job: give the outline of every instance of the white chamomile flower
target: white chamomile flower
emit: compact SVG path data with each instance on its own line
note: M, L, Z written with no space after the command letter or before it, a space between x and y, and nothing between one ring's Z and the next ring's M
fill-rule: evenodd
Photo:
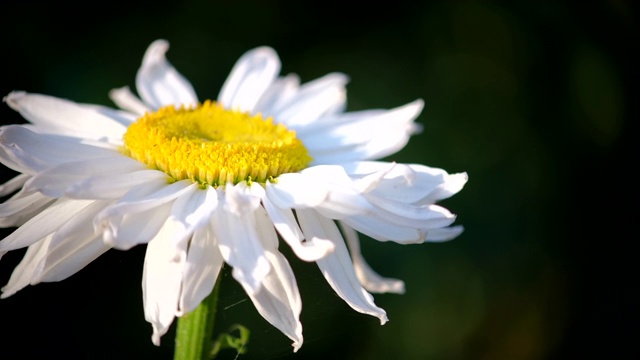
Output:
M272 48L260 47L245 53L233 68L216 101L199 101L191 84L164 58L169 42L160 39L149 46L136 77L137 98L127 87L113 90L110 97L122 110L78 103L44 95L15 91L3 99L30 123L0 127L0 162L20 174L0 187L0 196L12 195L0 207L0 226L18 228L0 242L0 256L8 251L29 247L1 293L4 299L28 285L64 280L111 248L126 250L139 244L147 244L142 283L145 317L153 326L152 340L157 345L176 317L193 311L210 292L224 263L232 267L232 276L240 283L261 315L293 341L294 351L302 346L301 299L292 269L278 249L281 238L300 259L316 263L332 289L354 310L388 321L384 310L375 305L370 292L404 292L403 281L378 276L361 257L357 231L377 240L405 244L449 240L463 231L461 226L450 226L456 216L434 203L458 192L468 179L465 173L453 174L432 167L374 161L400 150L420 127L414 123L424 104L419 100L394 109L345 112L347 76L336 72L302 85L296 75L279 76L280 61Z

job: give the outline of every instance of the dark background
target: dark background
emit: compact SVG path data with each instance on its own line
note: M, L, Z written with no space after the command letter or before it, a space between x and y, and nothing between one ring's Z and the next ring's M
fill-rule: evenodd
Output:
M249 352L238 359L564 359L588 356L621 359L637 358L637 284L634 245L637 204L637 155L631 156L638 117L638 14L631 0L580 2L547 1L371 2L351 6L340 2L254 1L226 2L185 1L167 2L87 2L82 5L45 1L0 1L1 60L0 96L15 90L43 93L80 102L113 106L106 94L112 88L133 84L145 48L158 37L170 40L169 61L192 82L201 99L214 98L237 57L255 46L270 45L280 53L284 73L296 72L304 82L334 71L349 74L348 110L395 107L422 97L427 105L418 120L425 128L405 149L387 160L441 167L451 172L468 171L470 180L463 192L443 202L466 228L462 236L448 243L405 246L362 239L363 250L370 264L382 274L406 280L406 295L375 295L376 303L387 311L390 322L381 327L377 319L354 312L331 291L314 264L306 264L289 255L302 294L305 343L296 355L291 354L290 340L264 321L230 275L224 276L216 331L222 331L237 322L250 328ZM145 246L127 252L112 250L66 281L29 287L0 302L1 358L132 359L172 359L175 323L158 348L150 342L151 327L144 319L140 286ZM0 285L5 283L25 251L18 250L5 255L0 263ZM1 124L25 122L3 103L0 107ZM225 351L219 359L235 358L234 351ZM2 168L2 182L14 175Z

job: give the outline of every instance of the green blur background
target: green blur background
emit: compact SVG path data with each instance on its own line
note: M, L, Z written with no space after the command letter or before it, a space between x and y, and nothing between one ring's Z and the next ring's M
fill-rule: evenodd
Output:
M17 89L113 107L106 93L113 88L133 84L145 48L158 37L170 40L169 61L192 82L201 99L214 98L233 64L242 53L261 44L275 47L283 63L282 73L298 73L303 83L335 71L349 74L348 110L395 107L422 97L426 105L418 120L425 128L405 149L386 160L442 167L450 172L468 172L470 181L459 194L443 202L467 229L459 238L447 243L404 246L362 238L363 251L371 266L383 275L405 280L405 295L375 294L375 302L387 311L390 321L381 327L377 319L353 311L331 291L315 265L299 261L282 245L295 271L303 301L304 346L294 355L287 338L261 318L238 284L225 271L216 326L217 333L238 322L252 330L247 353L237 359L560 359L590 357L637 359L637 292L635 255L631 250L637 205L635 169L638 163L631 146L638 118L638 13L631 0L578 2L554 1L452 1L363 3L278 1L87 2L73 5L58 1L2 1L0 11L1 49L0 96ZM112 250L66 281L29 287L0 302L0 358L131 359L172 359L175 323L158 348L150 343L151 327L144 319L140 286L145 246L125 252ZM0 283L4 285L25 251L7 253L0 263ZM1 124L25 122L3 103L0 112ZM236 359L236 352L227 349L217 359ZM3 167L2 182L14 175Z

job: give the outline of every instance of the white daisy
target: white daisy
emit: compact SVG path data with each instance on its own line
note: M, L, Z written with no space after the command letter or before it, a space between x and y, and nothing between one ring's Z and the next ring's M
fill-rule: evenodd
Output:
M384 310L375 305L370 292L404 292L403 281L380 277L365 262L360 252L357 231L377 240L409 244L452 239L462 231L461 226L451 226L456 216L434 203L458 192L468 179L466 173L452 174L431 167L374 161L400 150L420 127L414 123L424 104L419 100L394 109L344 112L346 75L334 73L301 85L296 75L279 76L280 61L271 47L254 48L237 60L216 101L199 101L191 84L165 59L168 43L158 39L147 50L136 78L137 98L127 87L113 90L110 97L122 110L77 103L44 95L12 91L4 101L31 123L0 127L0 162L21 174L0 187L0 196L13 195L0 206L0 226L18 228L0 243L0 256L10 250L29 247L2 292L3 299L29 285L66 279L111 248L128 249L139 244L147 244L142 283L145 315L153 328L152 340L157 345L176 317L192 311L211 292L223 263L231 265L233 277L240 283L261 315L293 341L294 351L302 345L301 301L293 271L278 249L281 238L300 259L316 262L331 288L355 310L388 321Z

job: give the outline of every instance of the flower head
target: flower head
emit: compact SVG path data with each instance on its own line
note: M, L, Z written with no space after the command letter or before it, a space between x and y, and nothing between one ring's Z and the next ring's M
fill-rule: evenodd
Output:
M165 58L168 43L162 39L150 44L136 78L137 97L126 87L114 90L109 94L120 110L23 92L12 92L3 100L31 123L0 127L0 162L21 174L0 187L0 196L12 195L0 207L0 226L18 228L0 243L0 256L8 251L29 247L2 292L3 299L29 285L66 279L111 248L126 250L139 244L147 244L142 282L145 317L153 326L153 342L157 345L175 318L191 311L210 293L224 262L233 268L232 275L240 283L260 314L292 340L295 351L302 345L302 326L299 320L302 304L292 269L278 249L281 238L300 259L316 263L333 290L355 310L387 321L386 312L375 304L370 292L404 292L403 281L380 277L365 262L360 251L357 231L377 240L407 244L454 239L463 229L452 225L456 216L434 203L458 192L467 181L466 173L454 174L425 166L374 161L400 150L420 127L414 121L424 106L420 100L394 109L345 112L345 74L334 73L301 85L296 75L279 76L280 62L272 48L260 47L245 53L233 68L216 101L199 101L192 86Z

